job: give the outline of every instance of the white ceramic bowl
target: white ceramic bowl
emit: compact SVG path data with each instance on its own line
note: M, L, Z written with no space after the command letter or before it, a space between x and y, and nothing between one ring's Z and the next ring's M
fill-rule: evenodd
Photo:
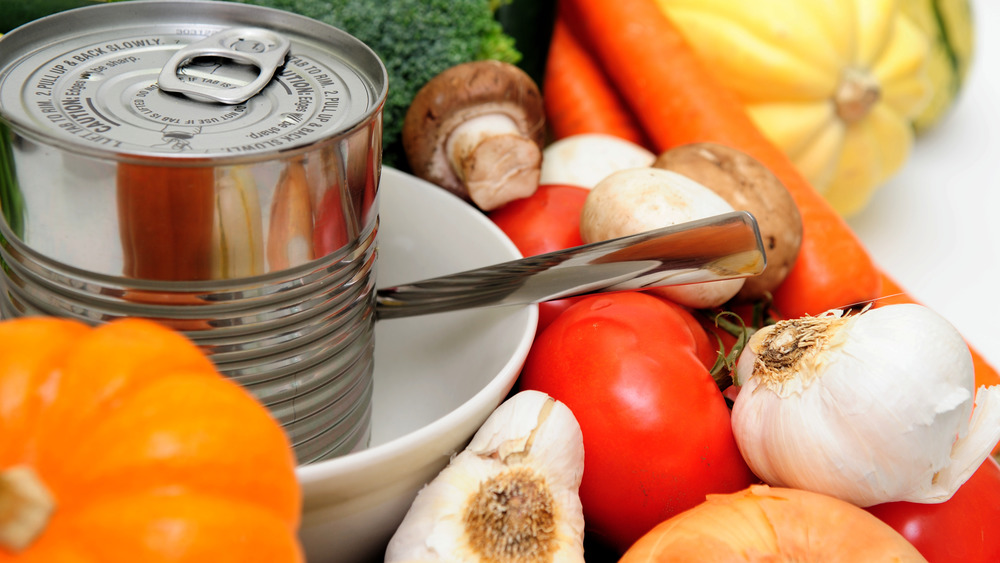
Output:
M381 321L376 325L372 440L367 450L298 468L304 499L301 537L309 563L343 563L381 561L387 543L420 488L432 479L465 444L512 388L529 349L537 324L537 305L471 310ZM385 168L379 190L381 223L378 238L377 280L380 288L519 258L519 251L501 231L478 210L442 189L394 169Z

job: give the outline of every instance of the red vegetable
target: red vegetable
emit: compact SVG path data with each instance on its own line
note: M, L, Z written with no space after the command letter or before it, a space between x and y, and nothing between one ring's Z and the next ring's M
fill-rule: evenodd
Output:
M585 297L566 310L539 334L530 352L518 383L524 389L539 389L569 406L579 421L584 437L586 465L580 492L589 533L623 553L637 539L664 520L703 501L707 493L731 493L757 482L739 453L731 430L729 409L705 364L702 347L709 339L688 311L666 300L638 291Z
M489 217L501 228L525 257L566 249L583 244L580 234L579 225L580 214L589 189L568 185L541 185L532 196L512 201L501 208L489 213ZM540 303L538 331L542 331L553 319L574 302L573 298Z
M501 228L518 248L525 257L565 249L583 244L579 228L580 214L589 190L579 186L551 184L539 186L535 193L531 196L513 201L500 208L489 213L490 219Z
M774 295L776 308L786 317L821 313L829 309L846 307L873 299L879 295L881 277L868 252L847 224L797 170L785 153L766 138L755 125L736 96L718 83L672 23L652 0L562 0L560 8L570 27L588 46L628 104L659 152L681 145L699 142L714 142L746 152L769 168L786 186L799 208L803 224L803 238L799 256L788 276Z
M939 504L921 504L905 502L895 502L868 507L868 511L895 529L912 543L930 563L994 563L1000 560L1000 465L989 457L984 463L950 500Z

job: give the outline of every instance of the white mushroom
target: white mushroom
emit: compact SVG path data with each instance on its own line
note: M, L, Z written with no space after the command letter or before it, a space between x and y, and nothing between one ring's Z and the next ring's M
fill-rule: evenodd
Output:
M581 216L581 236L585 244L644 232L655 229L734 211L732 206L710 189L680 174L657 168L636 168L613 173L597 184L588 195ZM695 308L709 308L722 305L736 295L745 283L743 277L704 283L653 288L646 291L660 294L680 304Z
M514 65L497 61L475 61L454 66L434 77L417 93L406 114L402 134L403 146L413 173L472 202L484 211L495 209L512 200L531 196L539 184L544 136L544 109L539 89L530 76Z
M782 182L760 162L742 151L715 143L696 143L675 147L659 155L652 166L681 174L709 188L730 203L735 209L749 211L757 219L767 258L767 267L762 274L747 279L736 299L743 301L753 301L771 295L785 278L796 261L802 240L802 221L797 205Z
M573 135L556 141L544 148L540 183L545 184L563 184L574 185L586 188L592 188L602 179L614 172L627 169L651 166L656 159L656 155L642 146L627 140L607 134L588 133Z

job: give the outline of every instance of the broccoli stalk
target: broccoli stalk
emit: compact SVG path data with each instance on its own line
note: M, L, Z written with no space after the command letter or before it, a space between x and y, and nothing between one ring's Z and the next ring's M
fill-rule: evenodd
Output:
M386 67L389 81L389 90L383 113L383 164L403 169L408 169L401 142L401 132L405 114L417 91L434 76L452 66L474 60L493 59L516 64L522 59L513 38L507 35L495 16L495 10L511 0L234 0L239 2L276 8L313 18L343 30L367 44L382 60Z

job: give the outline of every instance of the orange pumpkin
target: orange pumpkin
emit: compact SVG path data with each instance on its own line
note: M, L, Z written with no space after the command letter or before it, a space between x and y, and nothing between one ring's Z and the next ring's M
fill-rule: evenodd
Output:
M126 319L92 328L74 321L49 318L29 318L0 322L0 562L101 563L189 561L234 562L257 561L280 562L304 560L297 536L302 496L295 475L295 459L287 437L268 411L239 385L223 377L197 347L180 334L146 320Z

